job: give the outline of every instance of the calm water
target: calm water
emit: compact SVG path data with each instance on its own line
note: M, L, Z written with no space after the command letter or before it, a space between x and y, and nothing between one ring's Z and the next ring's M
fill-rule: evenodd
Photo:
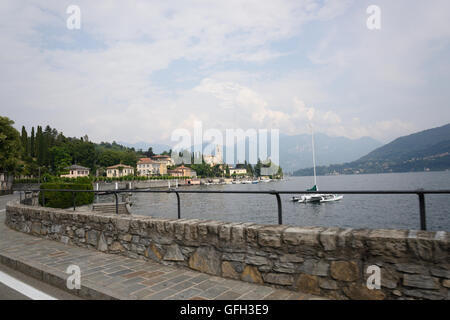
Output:
M418 198L416 195L345 195L341 201L321 204L303 204L290 202L290 195L282 196L283 216L283 223L301 226L332 226L362 228L381 228L420 229ZM180 194L181 200L181 218L211 219L234 222L255 222L265 224L277 224L277 206L275 196L269 195L199 194ZM450 172L422 172L418 173L403 173L331 176L321 176L317 178L320 189L325 190L392 190L399 189L414 190L419 188L430 189L450 189ZM176 194L133 194L132 214L172 218L177 218ZM184 187L189 189L212 190L304 190L312 186L313 177L291 177L284 181L254 184L196 186ZM425 195L427 214L427 226L429 230L441 230L450 231L450 195Z

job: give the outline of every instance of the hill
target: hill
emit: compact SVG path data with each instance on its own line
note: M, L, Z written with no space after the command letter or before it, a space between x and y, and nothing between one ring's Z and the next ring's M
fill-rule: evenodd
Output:
M357 160L352 162L337 165L321 166L317 167L317 175L338 174L367 173L401 172L418 171L438 171L450 169L450 123L443 126L426 130L398 138L391 142L371 152ZM313 171L311 168L297 170L293 175L312 175Z

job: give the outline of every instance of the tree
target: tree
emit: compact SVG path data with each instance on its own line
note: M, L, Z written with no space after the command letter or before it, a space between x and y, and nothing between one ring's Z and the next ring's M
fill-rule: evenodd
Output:
M60 173L64 171L64 169L72 164L72 158L69 153L67 149L63 147L59 147L53 146L49 151L53 168L55 172Z
M44 157L44 137L42 131L42 127L40 126L37 127L36 140L36 150L37 162L40 167L43 163Z
M144 153L147 157L151 157L155 155L155 154L152 149L152 147L150 147L149 146L148 151L144 152Z
M19 132L13 127L14 121L10 120L9 118L0 116L0 171L15 171L19 163L20 156L22 152L22 146Z
M24 125L23 127L22 125L21 137L22 145L25 157L26 156L28 156L28 139L27 132Z
M35 131L33 126L32 128L30 140L30 153L31 157L35 157L36 154L35 149Z

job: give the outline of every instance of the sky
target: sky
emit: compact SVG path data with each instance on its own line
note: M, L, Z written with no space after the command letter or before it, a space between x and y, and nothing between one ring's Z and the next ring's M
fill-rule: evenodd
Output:
M403 135L450 123L450 0L420 1L349 0L207 1L95 1L57 0L35 1L1 0L0 5L0 115L10 117L18 128L47 124L68 136L80 137L87 134L91 141L169 143L173 131L181 128L192 129L196 121L201 121L204 129L279 129L280 133L291 135L309 132L308 123L312 123L316 131L333 136L343 136L354 139L369 136L385 143ZM366 23L371 14L366 11L370 4L380 8L380 29L370 30ZM66 9L71 5L78 5L80 12L80 29L69 29L66 22L72 16Z

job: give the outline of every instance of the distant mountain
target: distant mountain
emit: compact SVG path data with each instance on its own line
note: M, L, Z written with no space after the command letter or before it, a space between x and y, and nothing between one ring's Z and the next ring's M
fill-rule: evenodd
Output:
M152 149L155 154L159 154L165 151L169 151L171 148L171 146L164 144L155 144L144 142L131 143L123 142L119 142L117 143L130 148L134 148L137 152L137 150L142 149L143 151L147 151L149 147L152 147Z
M357 159L382 145L382 143L369 137L364 137L357 139L351 139L343 137L333 137L320 133L314 133L315 143L316 165L328 165L334 163L340 163L352 161ZM311 135L305 134L291 136L280 134L280 164L284 172L292 172L298 169L312 167L312 150Z
M346 162L355 160L382 145L381 143L369 137L365 137L358 139L351 139L343 137L331 137L321 133L315 133L316 159L317 165L327 165L338 162ZM312 166L312 158L311 135L305 134L292 136L280 134L279 149L280 155L280 164L286 174L300 168L306 168ZM132 146L136 150L141 149L145 151L151 146L156 154L168 150L173 147L163 144L154 144L143 142L134 143L118 142L118 143L131 148ZM222 151L225 159L227 151L226 149ZM204 143L202 146L203 150L209 143ZM192 146L190 151L194 151L194 146ZM248 145L246 155L248 159ZM270 143L267 149L270 150Z
M338 165L321 166L316 168L318 174L340 174L363 173L402 172L432 170L437 171L450 169L450 124L449 124L398 138L391 142L371 152L355 161ZM312 168L297 170L294 175L312 175Z

